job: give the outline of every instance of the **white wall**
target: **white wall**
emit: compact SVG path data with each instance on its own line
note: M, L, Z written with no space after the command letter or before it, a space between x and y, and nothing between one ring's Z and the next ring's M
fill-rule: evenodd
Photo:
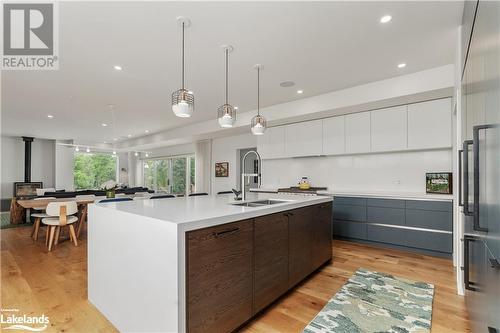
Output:
M211 193L211 175L212 153L212 140L204 140L196 142L195 149L195 192L202 193Z
M330 156L268 160L263 161L263 187L284 187L295 186L302 176L308 176L313 186L325 186L334 191L340 191L366 193L371 192L402 192L425 193L425 172L452 171L452 158L450 149L439 150L410 152L402 152L352 155L348 156Z
M55 187L60 190L64 189L67 191L74 191L74 149L73 147L58 145L56 141L55 148ZM60 143L73 143L70 141L57 141Z
M125 184L127 185L130 183L129 178L129 155L128 151L123 153L118 153L117 156L117 182L121 184ZM121 170L124 169L126 170Z
M162 157L180 155L194 154L195 152L195 143L187 143L189 144L184 144L172 146L163 147L155 149L149 151L149 158ZM144 156L141 157L144 158Z
M11 137L1 136L1 199L11 198L13 194L13 182L24 182L24 143L21 137ZM44 187L54 187L55 179L55 144L53 140L35 139L32 143L32 181L42 181Z
M233 188L239 188L239 174L237 176L239 160L239 149L257 147L257 141L256 137L249 133L240 135L214 139L212 141L212 164L211 169L212 189L211 193L215 194L220 191L225 191L230 190ZM215 177L215 162L229 162L229 177Z
M129 152L127 155L127 163L128 177L128 181L129 187L135 187L136 185L137 172L138 162L137 164L138 159L134 154L134 152Z

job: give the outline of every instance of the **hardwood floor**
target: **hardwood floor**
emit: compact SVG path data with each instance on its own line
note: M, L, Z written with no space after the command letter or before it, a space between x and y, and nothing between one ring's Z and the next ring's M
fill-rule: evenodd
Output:
M45 248L43 236L34 244L30 237L31 228L1 229L1 309L19 308L20 314L35 315L46 314L50 320L50 328L44 332L70 332L85 333L118 331L87 300L87 256L86 235L84 231L77 247L68 241L61 242L48 254ZM432 332L436 333L457 332L470 332L463 297L456 295L454 270L450 260L335 240L333 264L325 266L319 271L282 298L240 330L247 333L300 332L306 325L345 282L357 268L362 267L435 284L435 296L433 305Z

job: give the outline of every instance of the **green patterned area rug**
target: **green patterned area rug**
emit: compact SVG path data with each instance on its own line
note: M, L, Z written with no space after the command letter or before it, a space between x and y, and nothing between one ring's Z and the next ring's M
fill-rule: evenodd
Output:
M0 229L4 229L21 227L32 226L32 223L11 224L10 223L10 213L8 212L0 212Z
M431 327L432 309L434 290L434 285L422 282L418 282L360 268L355 273L334 297L325 306L303 331L305 333L323 333L327 332L346 333L384 332L399 333L429 332Z

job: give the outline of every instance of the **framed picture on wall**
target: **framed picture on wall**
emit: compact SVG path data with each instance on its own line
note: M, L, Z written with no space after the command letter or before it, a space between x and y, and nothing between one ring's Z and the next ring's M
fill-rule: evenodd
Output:
M452 194L452 172L447 172L445 173L426 173L426 193L441 194Z
M228 177L229 175L229 162L216 162L215 165L215 177Z

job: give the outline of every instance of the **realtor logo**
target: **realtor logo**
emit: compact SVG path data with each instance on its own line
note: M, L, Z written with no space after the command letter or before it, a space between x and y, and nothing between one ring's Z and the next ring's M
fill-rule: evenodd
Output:
M3 48L2 69L17 70L34 70L38 69L51 70L58 69L58 42L57 9L57 3L17 3L4 3L2 7L3 29Z

